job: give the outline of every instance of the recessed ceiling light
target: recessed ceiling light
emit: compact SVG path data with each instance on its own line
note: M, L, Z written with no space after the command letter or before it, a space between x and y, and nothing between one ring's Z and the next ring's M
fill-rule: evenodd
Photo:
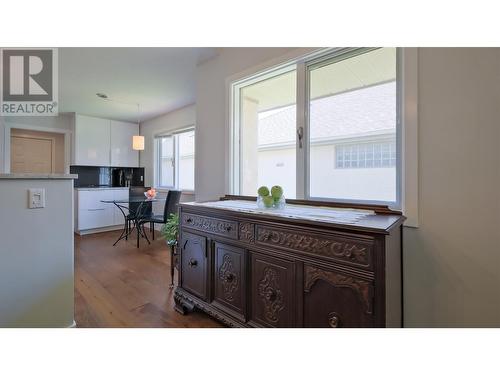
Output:
M102 93L97 93L96 96L98 96L100 98L104 99L108 99L108 96L106 94Z

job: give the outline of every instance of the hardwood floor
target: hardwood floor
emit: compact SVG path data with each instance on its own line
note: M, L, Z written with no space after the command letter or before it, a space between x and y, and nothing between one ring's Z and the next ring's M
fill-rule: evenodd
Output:
M176 327L180 328L193 327L222 327L222 325L203 313L195 312L184 316L174 311L173 290L169 288L170 280L170 253L163 239L157 239L149 245L145 240L141 240L141 246L137 250L134 240L120 241L114 248L112 245L121 232L113 231L83 236L75 235L75 319L78 327L96 328L125 327Z

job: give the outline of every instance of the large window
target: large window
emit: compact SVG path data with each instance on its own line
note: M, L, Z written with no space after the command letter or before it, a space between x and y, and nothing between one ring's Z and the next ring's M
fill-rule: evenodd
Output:
M398 111L397 50L393 48L346 48L333 50L300 62L281 67L273 71L264 72L233 84L233 150L232 189L234 194L255 195L258 187L262 185L282 185L288 198L331 200L371 203L387 203L394 207L400 207L399 158L400 141L398 123Z
M160 188L194 191L194 141L195 137L194 130L187 130L174 134L161 136L157 138L157 185Z
M287 197L295 198L296 172L295 129L296 70L280 72L268 78L261 79L254 83L250 83L240 88L238 92L239 120L240 127L239 174L237 183L241 195L255 195L259 186L266 185L273 186L278 180L287 193ZM280 151L276 152L277 147Z

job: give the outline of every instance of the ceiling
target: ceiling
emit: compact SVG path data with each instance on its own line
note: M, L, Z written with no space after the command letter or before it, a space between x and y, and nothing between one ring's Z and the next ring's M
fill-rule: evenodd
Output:
M196 76L196 65L217 55L216 48L59 48L59 112L75 112L86 115L133 122L138 121L139 113L136 105L140 103L140 120L144 121L195 102ZM97 97L95 93L105 93L110 100L105 100Z

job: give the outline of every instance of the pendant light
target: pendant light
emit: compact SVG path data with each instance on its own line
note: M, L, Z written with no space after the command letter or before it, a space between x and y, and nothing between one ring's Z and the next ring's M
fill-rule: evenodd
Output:
M140 135L134 135L132 140L133 150L141 151L145 150L145 137ZM140 127L140 106L141 105L137 104L138 114L138 130Z

